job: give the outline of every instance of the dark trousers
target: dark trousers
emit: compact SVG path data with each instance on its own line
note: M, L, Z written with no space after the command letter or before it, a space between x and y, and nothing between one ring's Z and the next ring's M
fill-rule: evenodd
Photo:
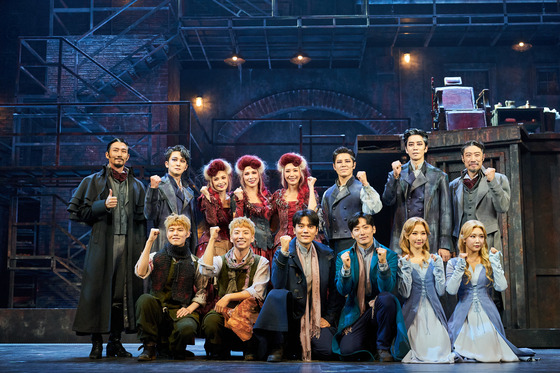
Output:
M352 326L347 333L343 335L339 343L341 355L350 355L360 351L366 350L375 353L375 349L380 350L390 350L391 344L396 335L396 319L397 309L394 297L389 293L385 292L378 295L375 302L374 309L368 308Z
M163 312L163 308L159 299L149 294L141 295L136 304L136 314L138 333L138 338L143 342L158 342L162 338L168 337L169 342L169 346L172 352L180 352L185 350L187 344L194 344L194 338L196 337L199 324L199 317L198 313L193 313L179 319L174 320L167 314Z
M267 355L271 353L276 349L283 348L285 357L289 360L301 359L302 352L301 343L299 336L299 319L296 327L296 322L290 324L290 331L286 333L274 331L270 331L259 329L254 330L255 343L253 341L253 348L258 360L266 359ZM328 360L332 359L332 341L337 329L333 327L321 328L319 339L312 337L311 342L312 358L315 360Z
M208 354L212 352L226 355L232 350L246 352L248 343L244 342L230 329L226 327L224 317L222 314L212 310L213 311L208 312L204 318L202 324L202 330L205 336L206 336L205 349Z

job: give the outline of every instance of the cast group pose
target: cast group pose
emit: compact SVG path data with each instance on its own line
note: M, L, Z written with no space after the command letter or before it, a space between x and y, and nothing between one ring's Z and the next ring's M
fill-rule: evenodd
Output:
M121 343L121 332L136 332L143 348L137 360L150 361L159 358L188 359L194 354L186 349L197 338L205 338L205 348L208 359L228 359L232 351L242 351L245 360L348 360L415 363L452 363L462 361L499 362L530 360L535 352L515 347L506 338L501 318L501 293L507 286L502 264L499 215L509 209L510 187L506 176L483 166L485 146L477 141L466 142L461 151L465 169L451 184L445 172L425 162L429 136L420 129L409 129L402 135L409 163L393 162L382 196L369 184L365 171L356 172L355 152L342 146L333 152L333 167L339 177L319 200L306 160L296 152L282 155L277 164L283 187L272 194L266 187L265 163L254 155L244 155L233 166L224 159L213 159L202 169L206 183L198 196L181 180L190 163L190 152L181 145L168 148L165 155L166 176L152 176L147 190L126 165L129 158L128 144L122 139L113 139L106 148L107 167L83 180L71 198L68 208L71 219L90 225L92 229L85 261L81 293L73 328L79 335L91 335L91 360L103 357L103 334L109 334L106 356L131 357ZM394 208L391 242L387 248L376 240L374 216L385 206ZM240 186L232 191L234 171ZM196 209L205 219L196 225ZM147 222L152 220L154 228L147 232Z

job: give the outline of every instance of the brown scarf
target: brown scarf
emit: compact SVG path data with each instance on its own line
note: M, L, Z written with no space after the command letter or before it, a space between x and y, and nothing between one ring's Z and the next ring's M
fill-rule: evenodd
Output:
M311 361L311 337L319 338L321 331L321 311L320 288L320 278L317 252L313 243L310 248L311 252L311 266L312 280L311 303L311 308L309 304L310 296L309 292L307 295L305 313L301 319L300 330L300 340L302 347L302 361ZM296 249L302 267L304 262L300 249Z
M365 298L366 274L365 270L370 270L364 268L364 259L360 249L356 244L354 248L356 252L359 266L359 279L358 283L357 294L360 312L360 316L364 313L366 308L365 305Z
M246 258L242 261L238 263L235 263L234 249L230 249L225 255L226 264L228 269L228 277L229 281L225 295L226 294L234 293L239 291L237 287L237 276L242 274L240 272L245 272L245 281L242 290L243 290L249 287L250 274L250 270L255 260L254 254L251 248Z

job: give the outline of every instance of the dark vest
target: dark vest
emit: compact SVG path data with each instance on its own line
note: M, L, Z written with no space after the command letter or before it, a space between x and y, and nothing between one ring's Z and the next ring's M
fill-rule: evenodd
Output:
M409 190L413 191L409 192L405 202L407 210L407 219L413 217L417 217L424 218L424 194L425 184L419 187L412 190L412 185L415 179L416 179L411 166L410 164L408 177L406 181L409 185Z
M222 298L226 293L229 281L228 272L229 272L229 268L226 263L225 254L222 257L222 267L217 279L218 285L218 299ZM254 255L254 262L249 271L249 279L248 286L252 286L254 276L259 264L261 256L257 255ZM246 271L237 271L236 278L237 288L237 292L243 291L243 286L245 283L246 275ZM230 302L229 308L232 308L240 302Z
M174 271L173 276L169 276L172 267L173 259L164 248L154 255L153 262L154 268L151 275L152 285L152 292L156 297L159 292L165 291L167 283L172 281L171 288L171 298L183 305L190 305L193 296L195 273L197 269L195 263L190 255L185 259L176 262L174 266Z
M351 238L351 233L348 227L348 219L357 212L362 211L362 203L360 199L360 194L362 187L362 183L353 177L346 183L349 193L350 194L338 200L337 199L339 192L338 185L334 185L327 190L324 197L326 200L331 210L327 212L329 231L329 239L336 239Z

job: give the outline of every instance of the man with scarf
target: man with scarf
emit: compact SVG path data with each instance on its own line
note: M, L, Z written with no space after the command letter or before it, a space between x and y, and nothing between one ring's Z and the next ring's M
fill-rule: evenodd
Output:
M164 222L168 243L158 252L149 253L159 234L159 229L152 229L143 251L136 265L135 270L136 275L144 280L151 275L152 284L150 294L143 294L136 303L136 312L138 335L143 344L143 351L138 358L139 361L148 361L156 359L156 343L163 337L168 338L170 351L174 359L184 359L195 355L191 352L185 350L187 344L193 344L200 322L200 315L196 312L199 306L204 306L206 302L206 292L207 278L201 275L197 269L197 258L191 252L188 239L191 226L189 219L183 215L171 214Z
M183 178L188 169L191 157L189 151L182 145L177 145L172 147L168 147L165 152L165 166L169 172L164 176L152 175L150 178L150 186L146 192L144 211L147 219L153 220L154 226L158 228L163 232L165 229L164 223L166 218L173 213L180 215L184 215L191 221L191 233L189 237L189 247L195 251L198 244L198 239L197 228L194 211L194 191L186 185ZM157 252L165 245L166 241L164 235L160 235L154 244L153 251Z
M233 247L224 256L214 256L215 249L214 245L218 235L219 227L210 227L210 238L205 252L199 264L199 272L208 277L217 277L218 293L218 300L214 309L205 316L201 327L206 336L205 349L209 359L225 359L229 357L232 349L242 348L245 354L249 356L248 343L244 343L232 330L226 327L224 315L245 300L253 298L261 302L265 299L267 285L270 279L268 259L254 254L251 246L255 237L255 225L251 220L245 217L239 217L232 220L229 226L230 232L230 237Z
M409 349L406 329L399 302L394 294L397 282L398 257L396 253L382 245L373 237L375 230L373 216L359 212L349 219L348 226L356 243L349 249L338 255L336 267L336 286L339 293L347 298L339 320L338 331L333 341L333 351L346 358L371 360L376 356L382 363L402 359Z
M134 276L134 263L139 256L146 239L146 220L143 213L145 194L144 186L125 165L130 156L128 145L124 139L114 139L107 146L106 157L109 163L102 170L85 178L74 192L67 209L70 214L70 219L88 224L91 228L91 234L85 258L80 297L72 329L80 335L92 334L92 349L89 356L92 360L102 358L103 342L102 333L110 333L106 351L107 356L129 357L133 356L125 350L120 341L122 331L134 332L136 324L135 319L135 302L142 292L142 280Z
M284 358L284 347L285 345L287 358L300 357L304 361L315 359L326 360L332 357L332 339L336 330L335 324L344 300L337 292L334 284L336 257L330 248L314 240L318 232L319 218L315 211L307 209L297 211L292 218L296 238L281 236L281 250L276 251L272 267L272 283L274 287L267 298L255 326L256 333L269 345L271 353L268 357L268 362L279 362Z

